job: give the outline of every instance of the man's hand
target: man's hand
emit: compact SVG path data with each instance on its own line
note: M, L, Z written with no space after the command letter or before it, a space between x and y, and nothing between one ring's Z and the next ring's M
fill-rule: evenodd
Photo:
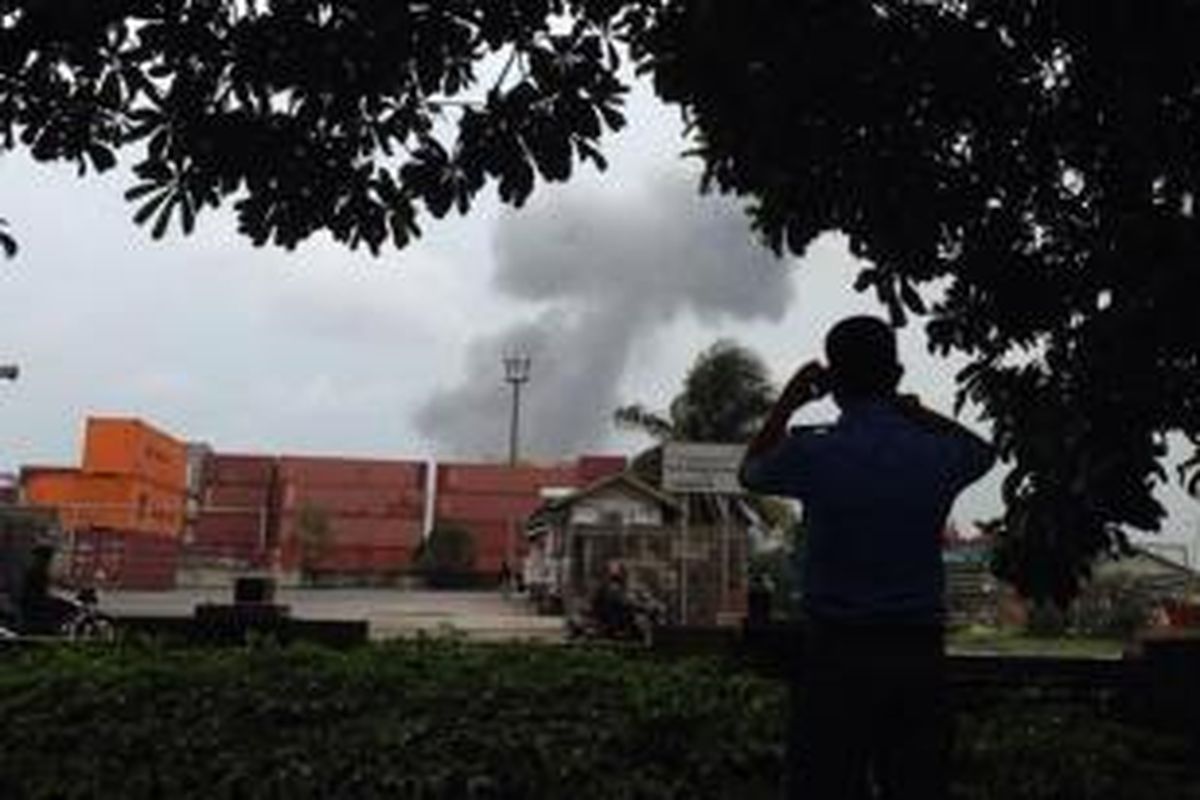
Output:
M746 485L746 465L747 461L771 450L784 439L788 422L795 411L807 403L817 399L829 391L829 374L827 368L818 361L811 361L801 366L788 382L768 414L763 426L748 444L740 472L743 484Z
M794 411L803 405L819 398L828 392L829 376L828 369L818 361L810 361L799 368L785 386L779 398L778 405L789 411Z

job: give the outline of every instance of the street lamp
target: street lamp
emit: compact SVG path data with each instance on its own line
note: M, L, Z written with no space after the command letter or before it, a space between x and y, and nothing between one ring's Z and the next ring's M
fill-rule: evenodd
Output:
M0 380L16 381L19 375L19 367L16 365L0 365Z
M512 400L509 445L509 465L515 465L518 459L520 386L530 380L531 357L524 355L515 354L502 357L505 373L505 381L512 386Z

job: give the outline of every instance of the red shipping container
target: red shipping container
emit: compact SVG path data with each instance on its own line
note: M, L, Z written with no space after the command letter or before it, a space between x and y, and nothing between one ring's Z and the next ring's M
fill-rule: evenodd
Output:
M414 548L421 542L423 527L421 520L401 517L332 517L327 517L326 546L339 547L393 547ZM302 538L299 526L299 516L288 514L281 519L281 533L283 541L300 543Z
M530 514L542 505L543 501L535 495L525 494L473 494L445 493L438 496L435 505L435 518L439 520L472 521L488 521L505 522L511 520L522 526Z
M235 486L266 486L271 484L275 477L276 459L268 456L237 454L213 453L206 462L206 477L208 485Z
M182 555L188 558L203 560L213 559L232 560L247 562L256 562L262 560L266 554L257 543L245 541L223 542L206 541L192 543L184 545Z
M496 553L483 556L476 559L474 570L478 573L489 574L498 574L502 569L503 565L507 559L505 554ZM514 567L510 561L509 565L511 570Z
M424 513L424 493L417 489L377 486L358 487L348 486L323 486L288 483L282 491L282 507L285 512L297 512L306 505L333 515L398 516L413 518L422 518Z
M272 492L270 486L238 485L220 485L210 484L204 495L204 507L208 509L226 509L257 510L269 507Z
M580 484L585 486L607 477L621 473L626 469L627 461L624 456L601 456L591 455L581 457L578 462L577 467Z
M174 538L157 536L134 532L99 530L78 534L68 543L69 574L71 579L81 584L133 590L168 590L174 588L180 553L179 543Z
M425 465L421 462L392 460L285 456L280 459L280 479L287 483L314 486L381 487L420 489L424 484Z
M262 539L265 533L264 528L265 515L256 511L225 512L212 510L202 510L197 518L192 530L193 540L206 540L223 541L237 539Z
M409 568L412 564L414 552L411 548L395 547L354 547L343 546L331 548L312 561L309 569L328 571L369 573L394 572Z
M439 493L515 494L537 496L542 488L555 487L578 487L580 482L575 466L562 464L542 467L524 465L515 467L506 465L453 463L439 466L438 479Z

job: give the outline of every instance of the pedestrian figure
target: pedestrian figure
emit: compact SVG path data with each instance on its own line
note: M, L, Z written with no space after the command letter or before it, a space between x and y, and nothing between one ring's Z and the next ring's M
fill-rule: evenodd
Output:
M498 578L501 590L504 596L508 597L512 588L512 570L506 557L501 563Z
M630 631L633 626L633 616L628 593L628 578L624 565L618 561L608 562L605 577L593 592L590 604L590 613L602 635L608 637L617 637Z
M831 328L825 343L828 367L815 361L803 365L790 380L748 449L740 475L748 490L792 497L803 503L807 534L803 587L804 633L800 657L792 668L792 721L789 739L788 796L828 800L868 797L872 786L884 800L942 800L947 796L949 728L944 686L943 577L940 536L955 496L988 471L996 459L992 446L956 422L924 408L914 398L896 393L903 370L897 358L895 336L888 324L872 317L850 317ZM830 392L842 413L833 425L787 429L794 411Z

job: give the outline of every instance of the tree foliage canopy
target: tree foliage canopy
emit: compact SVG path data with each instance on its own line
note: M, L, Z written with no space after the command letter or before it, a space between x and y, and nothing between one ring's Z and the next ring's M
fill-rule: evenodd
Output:
M966 2L952 3L778 2L763 0L737 5L697 1L663 24L654 39L658 93L692 111L708 180L723 190L754 197L754 222L774 248L800 252L822 230L845 231L856 254L871 264L858 278L859 289L873 288L901 323L906 311L927 315L932 348L968 354L972 363L959 375L962 397L976 401L993 423L999 449L1015 465L1006 482L999 568L1029 594L1067 601L1096 553L1124 544L1124 528L1156 529L1164 511L1151 495L1170 430L1200 436L1200 336L1191 318L1199 275L1195 210L1200 146L1200 49L1200 5L1188 2ZM936 280L945 289L929 304L919 288Z
M757 354L731 340L719 340L698 355L685 376L682 390L673 398L666 414L649 410L638 404L623 407L614 413L617 424L639 429L662 441L672 440L726 443L745 443L752 437L773 403L775 394L765 365Z
M708 186L753 199L753 223L774 249L799 253L822 231L841 230L868 265L856 285L876 291L900 324L906 314L924 315L934 350L969 356L959 387L988 417L1009 463L1000 567L1025 593L1066 601L1097 553L1123 545L1126 528L1156 529L1164 513L1152 495L1169 431L1200 445L1200 339L1193 318L1198 279L1196 197L1200 174L1200 5L1190 0L925 0L410 0L0 0L0 144L96 170L111 168L118 147L136 147L135 219L161 236L175 218L187 232L200 210L231 199L247 237L290 247L320 229L353 246L409 243L422 214L466 213L485 185L516 206L542 181L567 180L581 160L601 166L600 136L622 126L621 52L652 75L659 97L684 108Z
M614 419L619 426L640 430L661 442L682 441L737 444L747 443L758 429L774 402L776 393L765 364L756 353L732 340L723 339L715 342L697 356L685 375L681 391L673 397L666 412L651 410L640 404L631 404L615 410ZM777 499L749 494L742 499L769 529L781 531L789 528L796 518L792 506ZM632 470L652 485L659 486L662 481L663 448L658 446L641 453L633 461ZM721 508L709 498L694 496L689 499L692 520L721 520Z

